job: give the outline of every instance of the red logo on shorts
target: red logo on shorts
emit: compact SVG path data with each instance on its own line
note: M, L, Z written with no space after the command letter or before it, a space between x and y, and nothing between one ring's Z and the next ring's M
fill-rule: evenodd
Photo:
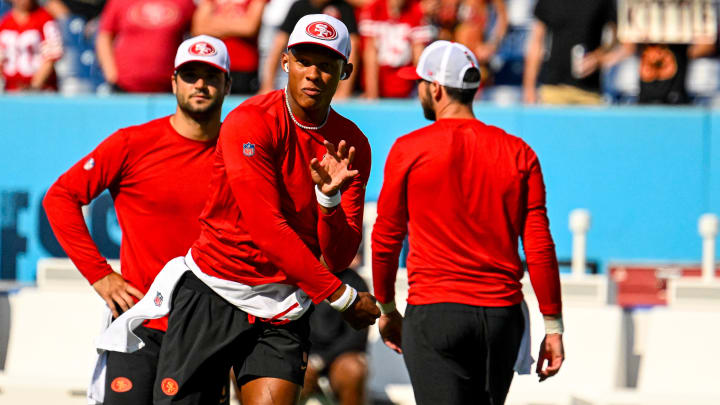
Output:
M332 40L336 38L337 34L335 30L329 23L320 21L309 24L306 28L306 33L312 37L323 40Z
M211 56L217 53L216 52L215 48L210 44L206 42L202 41L194 44L190 46L189 51L190 54L198 56Z
M113 391L120 393L126 392L131 390L133 386L131 380L125 377L116 377L112 382L110 386Z
M166 378L162 380L161 385L162 392L169 396L174 396L178 391L178 384L174 379L170 378Z

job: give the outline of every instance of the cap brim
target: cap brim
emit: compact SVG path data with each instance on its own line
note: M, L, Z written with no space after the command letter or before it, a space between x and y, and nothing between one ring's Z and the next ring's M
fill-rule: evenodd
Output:
M332 47L319 42L309 41L304 41L302 42L298 42L291 45L290 44L286 47L289 49L298 45L316 45L327 49L333 52L338 55L346 62L347 62L347 58L343 53Z
M417 73L416 68L413 66L405 66L407 67L400 68L397 72L397 76L403 79L408 80L415 80L422 79Z
M188 60L184 61L175 67L175 70L179 69L180 67L189 63L197 62L199 63L203 63L214 67L220 70L225 73L228 73L228 70L223 67L219 65L206 60L196 59L190 59L192 60Z

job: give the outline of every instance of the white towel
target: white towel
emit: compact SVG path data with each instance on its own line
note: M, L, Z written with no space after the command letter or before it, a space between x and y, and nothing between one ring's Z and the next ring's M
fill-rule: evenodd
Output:
M132 331L147 319L158 319L169 313L172 294L176 285L180 278L189 268L185 265L183 257L178 257L169 261L156 277L146 295L132 307L110 323L111 315L110 311L102 331L96 342L96 347L98 355L87 394L88 405L101 405L104 401L106 374L107 351L126 352L133 352L142 348L146 344Z
M132 331L148 319L158 319L170 313L171 297L178 282L186 271L191 271L220 296L243 311L259 318L286 320L294 320L300 318L310 307L312 302L305 292L295 286L275 283L255 286L251 286L210 276L202 272L194 262L190 252L184 257L177 257L168 262L158 274L146 294L141 300L111 323L106 324L96 342L98 355L88 393L88 404L93 405L103 404L104 399L105 375L107 351L131 353L142 348L146 344Z
M520 375L531 373L532 364L535 362L531 354L530 324L529 311L526 303L524 299L521 303L521 307L523 314L525 326L517 358L513 369Z
M107 354L104 350L102 354L96 351L95 358L93 362L93 370L87 392L87 401L89 405L101 405L104 400L105 389L106 369ZM104 308L101 325L100 335L102 335L112 322L112 313L107 304Z

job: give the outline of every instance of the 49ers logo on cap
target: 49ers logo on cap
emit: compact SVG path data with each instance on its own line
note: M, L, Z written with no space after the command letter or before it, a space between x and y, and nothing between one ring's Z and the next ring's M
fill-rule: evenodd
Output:
M190 54L198 56L211 56L217 53L215 49L211 44L203 41L201 42L197 42L190 46L189 51Z
M319 21L309 24L306 28L306 33L312 37L322 40L332 40L337 37L337 33L333 27L328 23Z

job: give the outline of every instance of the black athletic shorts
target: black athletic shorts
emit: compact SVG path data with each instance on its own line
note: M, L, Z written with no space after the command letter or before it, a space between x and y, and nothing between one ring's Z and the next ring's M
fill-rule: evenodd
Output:
M168 329L162 345L154 389L155 404L213 404L218 402L218 396L221 391L218 385L219 375L227 375L229 368L233 366L239 387L256 378L272 377L286 380L302 386L310 347L308 321L312 308L300 319L281 325L273 324L257 319L251 321L248 315L219 296L191 272L186 272L176 287L173 297Z
M327 366L319 373L326 376L329 372L331 364L341 355L347 353L365 353L367 344L368 328L356 330L343 320L341 313L333 309L325 301L315 305L315 309L310 319L310 339L312 346L310 354L320 356ZM351 286L361 292L368 292L368 287L362 278L353 269L348 269L335 274L342 282Z
M153 393L153 387L159 354L164 332L159 330L141 326L133 330L142 340L146 345L141 349L132 353L108 352L106 373L105 394L104 405L152 405Z
M402 330L402 345L405 361L411 380L417 405L467 405L471 404L486 405L500 405L504 403L513 377L513 367L517 357L524 328L524 319L520 305L505 307L482 307L451 303L439 303L424 305L407 305Z
M155 381L160 349L165 333L160 330L140 326L134 330L135 334L142 339L145 345L142 349L132 353L108 352L106 373L105 394L104 405L153 405L153 386ZM226 367L224 375L218 375L220 390L218 404L229 404L229 371Z

